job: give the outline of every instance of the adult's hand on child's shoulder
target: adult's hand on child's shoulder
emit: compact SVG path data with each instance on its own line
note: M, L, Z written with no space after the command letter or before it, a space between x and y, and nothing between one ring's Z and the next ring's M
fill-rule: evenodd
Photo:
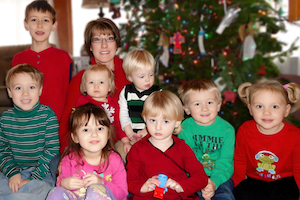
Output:
M166 183L165 186L166 187L167 187L174 190L178 193L184 192L183 188L182 187L179 183L174 180L170 178L169 178Z
M155 186L160 184L160 181L158 180L158 176L153 176L153 177L148 179L143 185L140 190L141 194L142 193L150 192L155 190Z
M85 184L84 187L86 188L93 184L99 183L103 184L104 183L103 179L95 174L91 173L87 173L87 174L83 176L83 180Z
M60 186L65 188L69 190L74 190L84 187L84 182L81 178L72 176L70 177L69 177L62 179L61 184L60 182Z
M131 142L126 142L124 143L123 144L123 150L126 155L130 150L132 146L130 143Z
M213 197L215 193L216 187L215 183L210 179L208 179L208 183L206 187L201 190L202 194L202 196L205 200L209 200Z
M21 183L23 179L22 180L22 176L19 172L19 174L17 174L13 176L9 179L9 184L8 182L9 187L12 191L14 193L18 192L19 188L19 184Z

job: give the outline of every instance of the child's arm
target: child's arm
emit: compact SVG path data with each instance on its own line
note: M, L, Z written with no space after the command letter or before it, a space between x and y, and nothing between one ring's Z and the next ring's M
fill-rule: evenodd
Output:
M202 196L205 200L209 200L213 197L215 193L216 187L215 183L210 179L208 179L208 183L206 187L201 190L202 194Z
M132 137L135 133L132 128L131 123L132 123L130 118L129 116L129 112L128 108L127 101L125 98L125 86L122 90L119 96L119 101L118 101L120 109L119 117L122 129L124 130L128 138L131 140Z
M46 175L50 173L49 167L51 159L57 154L59 153L59 149L58 128L58 123L57 118L54 112L51 110L52 111L48 113L48 118L46 122L46 128L44 138L45 136L45 144L43 153L40 157L38 161L38 165L37 165L35 170L31 173L31 177L29 177L29 180L36 179L42 180Z
M112 192L117 199L124 199L128 194L128 188L126 180L126 171L122 160L120 156L116 153L112 151L110 155L109 156L109 165L107 169L105 170L110 171L112 171L112 174L111 179L107 177L104 177L103 179L104 183Z
M236 139L235 149L234 154L234 172L232 178L233 178L234 186L236 186L242 181L245 179L247 164L247 156L245 151L245 147L249 145L245 143L244 134L242 130L241 129L243 125L242 125L237 132Z
M231 126L226 127L225 132L223 139L224 140L223 145L219 152L219 156L215 162L215 167L212 171L210 175L210 179L215 183L216 189L222 184L224 183L232 177L234 165L233 161L234 155L235 134L235 132L234 128L230 125Z
M13 155L12 150L11 152L11 147L4 133L3 133L1 125L0 126L0 164L2 173L9 178L9 179L18 174L20 174L21 169L15 161L12 155ZM17 182L20 183L21 181L21 180ZM1 117L0 119L1 121Z

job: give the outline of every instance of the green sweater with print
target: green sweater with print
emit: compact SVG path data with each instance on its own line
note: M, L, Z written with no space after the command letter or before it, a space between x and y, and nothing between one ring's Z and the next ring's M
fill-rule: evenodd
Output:
M37 103L31 110L25 111L14 105L14 108L8 110L3 113L0 118L0 166L3 174L9 178L19 173L23 170L32 167L37 168L31 173L30 180L35 179L42 180L46 175L50 173L49 164L52 158L59 153L58 124L56 115L50 107Z
M184 139L186 143L191 147L195 154L197 158L203 165L205 172L216 185L217 188L229 179L230 179L233 173L234 167L233 159L234 155L235 131L233 127L226 121L221 118L222 117L217 116L215 121L212 125L208 126L201 126L196 123L192 117L188 118L182 122L182 130L178 136L179 138Z

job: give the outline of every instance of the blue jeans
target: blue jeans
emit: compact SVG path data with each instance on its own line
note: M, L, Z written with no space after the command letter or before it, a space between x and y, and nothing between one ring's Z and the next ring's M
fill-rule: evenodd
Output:
M46 175L46 177L42 180L37 180L35 179L30 181L19 189L17 193L12 193L12 192L8 185L8 181L9 179L2 173L0 173L0 200L44 200L46 197L48 193L54 186L55 181L53 179L50 174ZM29 178L31 173L31 172L36 168L32 167L30 168L22 171L21 173L23 180L27 179Z
M59 152L58 154L54 156L51 160L50 164L49 165L52 178L55 180L55 184L56 182L56 173L59 161L60 161L61 155Z
M234 184L233 185L233 180L230 178L229 180L219 186L217 190L216 189L215 194L211 199L212 200L235 200L235 198L233 194ZM203 192L199 191L197 193L201 200L204 200L203 196L202 198L202 193Z

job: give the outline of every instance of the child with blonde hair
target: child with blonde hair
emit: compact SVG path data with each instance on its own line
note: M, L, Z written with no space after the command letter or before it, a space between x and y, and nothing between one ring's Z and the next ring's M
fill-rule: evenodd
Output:
M63 153L61 163L61 171L58 177L57 187L50 192L46 200L62 200L67 199L71 200L80 199L92 199L115 200L125 200L127 195L126 172L122 161L119 155L114 150L113 144L114 140L114 131L109 119L104 109L93 104L88 103L77 107L70 117L70 143L65 152Z
M127 78L133 84L126 85L122 90L119 97L120 113L120 121L122 129L124 130L128 138L134 143L135 141L140 139L147 134L145 127L145 124L141 116L144 101L152 92L160 90L159 86L154 85L155 61L151 53L146 50L140 49L134 49L125 56L123 64L123 68Z
M290 112L298 109L300 105L300 89L298 85L294 83L290 83L283 85L275 80L263 79L254 84L246 82L240 85L238 89L238 93L241 99L246 103L250 113L254 120L248 121L241 125L237 132L234 162L234 169L233 180L236 187L234 193L237 200L244 199L261 199L265 200L272 199L299 199L300 177L300 129L283 121L285 117L287 117Z
M172 200L181 199L198 199L196 192L200 190L206 186L208 182L208 178L204 171L202 164L197 159L191 148L181 139L172 135L180 133L181 127L181 122L184 118L184 113L180 99L174 93L167 91L154 91L145 101L143 107L142 116L146 124L147 130L149 134L133 145L127 156L127 179L129 190L133 195L133 200L142 199L157 199L154 195L155 188L162 183L158 179L159 174L167 175L167 180L164 186L166 191L163 198Z
M192 115L183 121L182 125L183 129L178 136L179 138L184 139L187 144L192 148L196 156L203 166L206 173L210 178L208 186L198 192L198 194L201 200L213 195L213 200L235 200L234 196L232 192L234 188L232 179L233 169L234 146L235 140L235 129L226 121L218 116L222 102L220 89L213 81L205 79L195 79L186 82L178 88L178 93L184 105L183 107L187 115Z
M127 154L131 147L129 140L126 135L124 131L123 132L120 125L119 114L119 110L120 110L117 97L114 97L115 88L114 75L110 69L104 65L100 64L96 64L88 67L84 72L82 76L82 80L80 85L80 89L82 96L77 100L76 107L87 103L91 103L99 106L103 108L106 112L110 121L114 126L116 133L116 137L114 142L117 142L117 140L121 140L123 144L123 149L118 152L122 155Z

